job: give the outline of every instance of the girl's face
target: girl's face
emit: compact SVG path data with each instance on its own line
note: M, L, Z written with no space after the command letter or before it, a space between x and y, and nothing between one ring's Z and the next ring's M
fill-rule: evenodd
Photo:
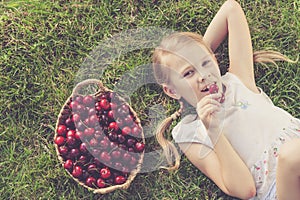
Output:
M208 87L216 82L219 88L222 88L221 76L219 68L216 60L214 56L203 46L195 42L194 41L191 45L183 47L178 51L168 57L169 75L169 84L164 84L163 86L164 92L173 98L178 99L182 97L191 105L195 107L200 100L205 96L209 94Z

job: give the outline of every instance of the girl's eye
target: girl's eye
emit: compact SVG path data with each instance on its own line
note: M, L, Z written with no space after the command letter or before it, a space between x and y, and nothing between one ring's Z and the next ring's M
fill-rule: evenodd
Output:
M194 74L194 70L190 70L186 72L183 74L183 77L188 77L193 75Z
M204 67L208 65L211 61L210 60L206 60L202 63L202 67Z

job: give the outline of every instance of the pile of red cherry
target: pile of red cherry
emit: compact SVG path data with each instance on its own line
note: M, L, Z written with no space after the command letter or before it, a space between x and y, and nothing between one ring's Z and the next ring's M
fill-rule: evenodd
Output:
M61 111L59 119L57 123L54 141L57 151L65 169L78 181L85 186L91 189L99 189L124 184L132 174L133 172L138 170L142 161L145 145L142 128L139 120L135 115L131 107L114 92L108 91L104 91L94 95L85 95L87 96L78 95L70 98Z

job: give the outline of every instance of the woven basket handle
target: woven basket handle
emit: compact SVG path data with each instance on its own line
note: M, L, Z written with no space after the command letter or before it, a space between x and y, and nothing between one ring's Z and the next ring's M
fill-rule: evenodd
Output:
M87 79L81 82L76 85L72 92L72 95L74 95L78 94L78 91L82 88L86 86L91 84L95 84L98 85L99 89L103 91L106 91L106 89L103 85L101 81L97 79Z

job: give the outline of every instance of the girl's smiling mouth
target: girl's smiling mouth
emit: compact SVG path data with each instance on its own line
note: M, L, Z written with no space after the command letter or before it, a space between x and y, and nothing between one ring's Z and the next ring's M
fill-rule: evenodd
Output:
M204 92L209 92L210 94L215 93L219 92L218 91L218 87L216 83L217 82L212 82L214 83L208 84L200 91L202 92L206 93Z

